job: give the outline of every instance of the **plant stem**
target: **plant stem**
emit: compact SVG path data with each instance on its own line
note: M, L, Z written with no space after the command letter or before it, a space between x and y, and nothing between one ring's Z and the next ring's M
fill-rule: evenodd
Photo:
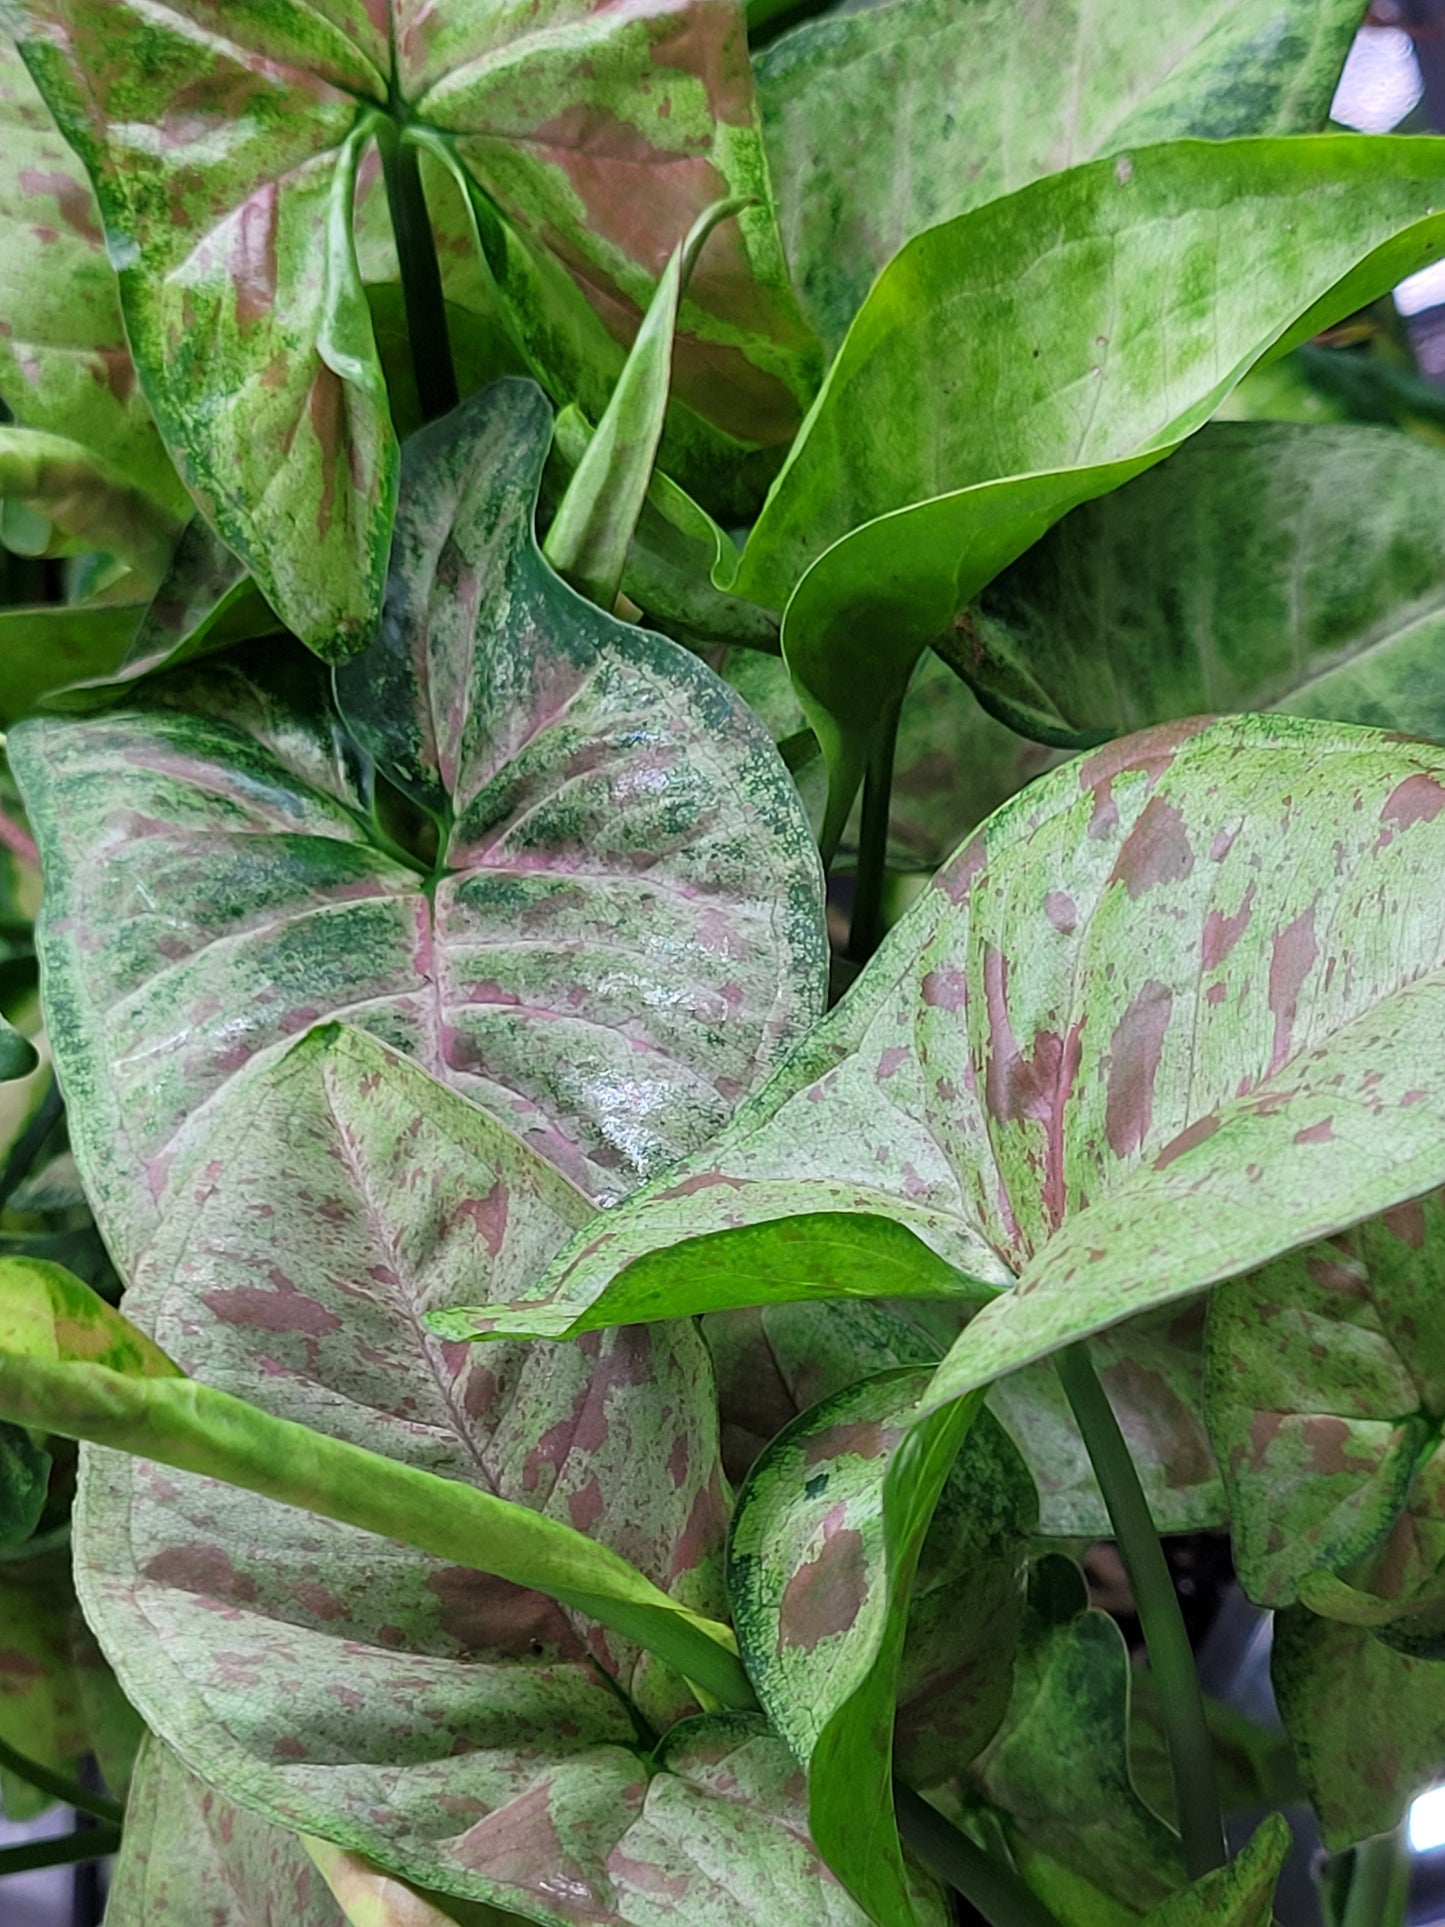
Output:
M121 1843L121 1832L117 1827L102 1826L83 1829L56 1839L38 1841L21 1846L0 1850L0 1878L13 1874L105 1858L117 1852Z
M0 1740L0 1767L40 1791L48 1794L72 1808L114 1825L120 1825L124 1815L123 1805L104 1795L88 1791L77 1782L31 1759Z
M1138 1611L1152 1672L1158 1685L1187 1871L1192 1881L1228 1862L1214 1757L1191 1648L1168 1566L1134 1465L1112 1409L1084 1345L1075 1344L1056 1356L1055 1364L1105 1500Z
M987 1854L916 1792L895 1781L894 1796L900 1833L922 1863L961 1895L992 1927L1060 1927L1055 1916L1023 1883L1011 1868Z
M1340 1927L1403 1927L1408 1907L1411 1864L1402 1828L1366 1841L1353 1849L1349 1889Z
M420 176L418 148L400 138L393 123L386 122L378 133L389 210L397 249L410 347L420 406L427 422L446 414L457 405L459 397L447 326L440 270Z
M864 964L879 946L883 935L882 898L885 878L894 758L902 697L884 709L870 755L863 792L854 900L848 947L849 960Z

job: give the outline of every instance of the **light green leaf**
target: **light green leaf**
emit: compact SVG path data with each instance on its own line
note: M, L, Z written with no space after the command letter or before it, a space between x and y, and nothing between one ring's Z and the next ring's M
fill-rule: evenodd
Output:
M1128 1754L1130 1667L1123 1637L1113 1619L1089 1606L1082 1575L1071 1561L1050 1554L1033 1568L1009 1707L1000 1731L968 1773L973 1788L1006 1817L1008 1829L1116 1899L1136 1908L1165 1898L1184 1881L1176 1835L1140 1798L1130 1773Z
M1384 727L1436 740L1445 738L1445 713L1434 670L1445 633L1445 577L1437 536L1445 504L1445 451L1377 427L1233 423L1211 425L1167 461L1117 492L1078 509L991 585L944 651L994 712L1030 737L1076 747L1168 719L1202 712L1269 709Z
M1145 1927L1271 1927L1274 1889L1291 1845L1290 1826L1280 1813L1269 1814L1234 1860L1191 1884L1187 1890L1169 1899L1148 1914Z
M817 379L816 347L792 300L770 206L740 9L675 1L647 13L595 14L580 0L556 0L525 24L476 1L432 13L286 0L216 26L209 0L185 0L158 17L144 0L7 0L6 11L31 72L92 178L117 269L129 336L163 433L198 502L290 628L326 657L340 659L368 642L380 613L396 481L396 442L350 223L366 147L427 144L454 159L491 228L505 228L517 258L489 262L494 296L528 362L560 399L576 399L596 419L673 246L720 193L763 196L708 252L679 318L677 445L699 471L732 486L761 448L755 500Z
M735 198L721 200L704 210L669 257L606 408L566 488L544 543L543 553L558 574L599 607L611 613L652 476L667 409L679 307L703 247L718 224L739 214L748 203Z
M1357 307L1445 248L1445 174L1435 140L1334 137L1162 144L1050 178L918 236L889 266L862 307L747 545L736 586L742 595L786 609L783 648L831 772L830 845L846 817L877 716L904 686L922 648L947 635L981 589L1068 510L1131 479L1202 425L1250 365Z
M0 727L8 727L31 714L58 689L75 681L109 680L122 666L147 607L144 601L118 604L49 604L0 608Z
M252 1061L329 1015L354 1017L503 1118L596 1196L611 1198L713 1134L822 1009L825 959L817 852L786 771L746 706L686 650L593 609L546 568L532 536L533 503L551 429L547 407L530 383L501 382L411 443L385 635L337 677L342 711L385 776L418 806L396 805L412 854L376 819L369 767L294 651L166 684L150 707L87 720L32 720L9 739L47 870L39 942L47 958L49 1033L70 1102L75 1151L99 1218L124 1267L132 1263L163 1201L168 1164L206 1124L195 1115Z
M1445 965L1435 879L1445 858L1445 753L1366 731L1294 719L1239 718L1207 726L1196 721L1126 739L1045 777L997 813L919 899L838 1009L716 1141L590 1228L515 1307L487 1309L490 1330L558 1335L658 1311L668 1282L670 1315L707 1308L735 1236L759 1259L767 1225L809 1211L889 1217L978 1284L957 1287L989 1298L952 1347L924 1407L961 1395L1082 1337L1241 1273L1445 1182L1445 1095L1433 1042L1445 1002ZM830 1223L825 1246L782 1224L758 1298L868 1295L868 1269ZM919 1266L918 1290L936 1296L940 1286Z
M28 1760L73 1779L93 1742L75 1659L75 1634L79 1618L71 1585L69 1547L52 1545L0 1563L0 1739ZM3 1777L4 1808L10 1820L26 1820L54 1805L53 1796L6 1772Z
M14 46L0 29L0 323L0 393L18 423L80 441L172 515L186 513L187 497L156 429L127 346L115 277L107 256L98 208L84 169L63 139Z
M164 575L180 533L181 523L79 442L37 429L0 425L0 492L7 504L20 503L45 516L54 527L83 548L104 552L126 563L136 573L138 591L152 590Z
M805 1414L781 1434L756 1462L738 1498L728 1550L728 1590L744 1663L773 1724L808 1768L810 1828L828 1862L882 1927L910 1927L918 1918L916 1884L905 1867L892 1807L895 1707L917 1695L938 1727L917 1736L918 1757L904 1744L899 1766L932 1781L958 1770L991 1736L1007 1704L1010 1647L1017 1630L1022 1541L1033 1522L1034 1494L1026 1471L997 1428L983 1430L941 1512L932 1565L914 1595L914 1581L935 1510L978 1409L964 1400L923 1427L908 1429L914 1401L930 1380L928 1368L907 1367L856 1383Z
M807 23L768 46L754 60L768 156L778 193L785 246L806 306L830 347L838 344L876 274L919 232L1072 165L1137 144L1188 136L1211 139L1320 130L1362 10L1357 0L1157 0L1146 12L1094 12L1078 0L1040 0L1022 25L1015 0L897 0L892 4L835 13Z
M1394 1827L1403 1819L1413 1798L1437 1777L1440 1766L1440 1736L1445 1727L1445 1664L1395 1653L1364 1629L1320 1617L1296 1605L1274 1615L1271 1669L1276 1698L1327 1847L1335 1852Z
M1211 1301L1206 1411L1228 1485L1237 1568L1250 1597L1271 1607L1292 1604L1310 1576L1367 1564L1348 1574L1354 1590L1376 1595L1382 1624L1441 1594L1445 1549L1445 1469L1439 1460L1438 1431L1445 1404L1445 1352L1439 1344L1445 1277L1445 1201L1438 1194L1405 1204L1330 1241L1295 1253L1218 1291ZM1317 1610L1330 1610L1323 1597L1311 1594Z
M676 1660L730 1704L750 1701L724 1630L675 1604L625 1559L575 1529L454 1478L442 1478L268 1412L188 1378L133 1325L62 1268L31 1259L0 1259L0 1415L15 1422L127 1451L376 1532L553 1597ZM496 1141L497 1209L506 1213L504 1164L509 1152L522 1166L513 1188L525 1189L527 1153L483 1119ZM323 1033L313 1051L360 1052L364 1068L354 1073L380 1083L386 1060L374 1044L328 1044ZM569 1212L574 1221L588 1214L579 1198ZM306 1299L292 1309L304 1319Z

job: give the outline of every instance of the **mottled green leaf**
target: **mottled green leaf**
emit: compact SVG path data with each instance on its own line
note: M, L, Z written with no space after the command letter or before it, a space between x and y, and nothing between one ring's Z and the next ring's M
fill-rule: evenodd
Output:
M1005 1816L1008 1828L1115 1898L1134 1907L1157 1903L1183 1883L1177 1837L1140 1798L1130 1773L1128 1754L1130 1667L1124 1640L1114 1620L1089 1606L1081 1572L1069 1561L1052 1554L1033 1568L1009 1707L1001 1730L969 1772L974 1788Z
M1393 1652L1364 1629L1318 1617L1300 1605L1279 1611L1274 1620L1272 1675L1275 1695L1326 1844L1334 1852L1399 1824L1415 1795L1437 1778L1441 1764L1441 1735L1445 1728L1445 1664Z
M100 217L85 171L59 132L15 48L0 30L0 393L17 422L79 440L169 511L184 512L186 495L154 426L127 347L114 274L106 253Z
M1226 1814L1302 1802L1306 1797L1289 1742L1276 1723L1260 1725L1233 1706L1205 1696L1203 1704L1213 1752L1221 1805ZM1176 1799L1163 1716L1162 1698L1153 1675L1146 1668L1135 1668L1131 1674L1129 1752L1132 1779L1147 1804L1171 1823L1175 1823Z
M0 1562L0 1738L18 1753L55 1772L73 1776L91 1747L91 1733L76 1667L69 1549L52 1545L49 1549ZM4 1777L4 1807L9 1818L22 1821L51 1807L54 1798L7 1773Z
M89 1609L135 1700L168 1742L226 1795L275 1820L368 1855L423 1886L508 1907L542 1921L653 1922L642 1899L651 1881L682 1922L707 1883L780 1879L782 1917L830 1927L859 1922L801 1835L801 1784L784 1792L779 1743L727 1726L681 1730L660 1762L630 1707L592 1663L600 1660L659 1725L675 1716L678 1683L585 1617L458 1567L208 1482L108 1454L88 1454L80 1506L81 1562ZM527 1275L585 1203L514 1143L509 1183L487 1177L506 1135L473 1108L354 1032L332 1045L314 1039L233 1094L127 1297L127 1306L208 1383L475 1488L499 1490L626 1553L684 1600L716 1597L723 1502L705 1354L687 1323L558 1351L451 1347L425 1339L420 1315L462 1277ZM696 1919L723 1927L748 1910L698 1898ZM675 1891L689 1825L709 1854Z
M766 48L755 61L768 157L778 192L785 245L805 303L826 341L836 346L877 272L916 234L1048 174L1131 145L1186 136L1216 138L1318 131L1322 126L1361 11L1359 0L1158 0L1145 11L1094 12L1079 0L1042 0L1021 19L1015 0L906 0L809 22Z
M344 1914L298 1836L228 1801L191 1773L153 1736L143 1745L127 1808L124 1835L108 1898L106 1916L109 1927L347 1927ZM416 1927L435 1927L423 1919Z
M552 567L593 603L610 612L616 600L628 554L650 484L666 415L679 307L702 248L719 223L740 213L746 202L724 198L703 211L669 257L606 408L575 469L555 513L544 544L544 553Z
M1272 709L1390 728L1436 740L1445 736L1436 665L1445 631L1445 579L1437 537L1445 503L1445 450L1370 427L1231 422L1209 426L1169 460L1112 495L1079 508L990 587L944 649L994 712L1039 741L1078 746L1171 718L1209 711Z
M39 1058L34 1045L5 1018L0 1015L0 1082L7 1082L27 1076L38 1066Z
M740 7L690 4L593 12L580 0L554 0L544 17L521 23L478 3L438 11L279 0L258 14L193 0L158 15L142 0L12 0L7 10L29 67L92 177L119 277L128 331L162 429L195 497L292 629L325 655L342 656L366 642L381 607L397 456L371 318L349 231L363 151L378 132L385 148L418 129L453 152L495 221L504 218L555 298L540 320L561 338L524 340L529 362L567 399L582 372L608 382L622 355L673 247L710 202L766 185ZM677 381L702 458L736 460L749 447L787 442L816 370L810 338L792 303L770 206L762 204L710 248L682 315ZM504 303L518 304L511 277L492 268ZM576 395L596 416L597 395Z
M1445 754L1374 733L1291 718L1179 724L1122 741L1045 777L995 815L922 895L839 1008L715 1142L588 1229L516 1307L486 1313L492 1331L561 1334L657 1313L670 1266L670 1315L706 1308L735 1234L758 1256L761 1226L802 1213L887 1215L984 1287L1019 1282L983 1304L941 1367L928 1407L993 1380L1080 1337L1166 1304L1419 1194L1445 1178L1445 1094L1433 1070L1445 983L1436 878L1445 855ZM758 1297L867 1295L867 1271L841 1238L824 1247L783 1224ZM918 1289L937 1297L938 1282L919 1267Z
M1352 1577L1358 1586L1393 1602L1388 1619L1443 1591L1445 1467L1437 1464L1439 1423L1445 1411L1445 1354L1439 1339L1445 1279L1445 1200L1437 1194L1408 1204L1222 1288L1210 1303L1207 1415L1229 1489L1236 1562L1242 1583L1257 1602L1277 1607L1294 1602L1308 1574L1347 1569L1370 1555L1368 1570Z
M39 1522L46 1500L51 1462L49 1454L35 1444L28 1433L19 1427L0 1422L0 1549L12 1547L28 1539Z
M881 276L856 320L751 537L738 575L738 593L781 608L788 597L783 646L833 780L829 838L842 826L879 713L904 686L921 649L947 634L982 587L1068 510L1131 479L1202 425L1251 363L1360 305L1445 247L1441 160L1434 140L1333 137L1163 144L1054 176L918 236Z
M882 1927L910 1927L919 1918L916 1886L905 1865L894 1819L892 1794L895 1712L902 1721L900 1770L929 1784L957 1770L990 1738L1008 1702L1008 1653L1017 1630L1023 1538L1036 1518L1032 1482L1005 1437L965 1401L920 1429L906 1422L930 1375L927 1366L883 1373L849 1387L806 1413L779 1436L755 1464L738 1498L728 1549L728 1590L743 1660L773 1724L808 1768L810 1828L829 1863ZM936 1537L924 1549L937 1506Z
M325 1016L353 1017L495 1112L596 1195L611 1197L713 1133L822 1008L824 949L817 854L787 774L746 706L684 649L596 611L546 569L531 533L532 506L550 429L545 404L530 384L502 382L412 443L385 634L338 678L345 714L388 778L439 820L437 857L407 857L375 824L365 768L316 692L207 666L149 710L25 724L10 740L48 871L39 941L47 959L49 1033L70 1102L76 1154L111 1248L129 1265L163 1199L170 1159L205 1123L195 1117L247 1063Z
M4 426L0 428L0 493L8 506L17 502L41 514L77 547L104 552L127 564L135 573L141 593L153 588L164 574L180 532L180 522L78 441L38 429Z
M1290 1826L1281 1814L1269 1814L1237 1856L1227 1865L1203 1876L1184 1891L1163 1902L1147 1916L1146 1927L1271 1927L1274 1889L1291 1845Z

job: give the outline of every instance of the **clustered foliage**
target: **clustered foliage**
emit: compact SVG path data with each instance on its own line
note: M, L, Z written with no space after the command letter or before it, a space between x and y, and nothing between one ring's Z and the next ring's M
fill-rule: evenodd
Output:
M939 1927L963 1910L998 1927L1266 1927L1290 1834L1276 1812L1229 1857L1221 1814L1308 1801L1334 1854L1327 1897L1349 1923L1399 1918L1393 1834L1445 1754L1445 585L1441 411L1370 304L1445 251L1445 145L1323 130L1361 0L899 1L781 20L770 1L4 0L0 5L0 721L6 729L0 945L0 1695L0 1793L12 1818L70 1798L99 1822L49 1858L119 1850L109 1927L737 1927ZM1282 1739L1201 1698L1158 1536L1227 1526L1245 1592L1272 1611ZM1101 1536L1119 1540L1149 1651L1140 1671L1076 1561ZM111 1792L75 1783L93 1753Z

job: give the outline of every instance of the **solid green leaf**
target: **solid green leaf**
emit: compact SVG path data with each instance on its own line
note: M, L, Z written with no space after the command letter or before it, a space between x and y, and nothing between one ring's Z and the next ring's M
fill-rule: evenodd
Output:
M81 441L167 511L185 513L186 494L160 440L130 355L98 208L84 169L61 135L14 46L0 30L0 348L0 391L16 422Z
M1130 1665L1122 1633L1109 1615L1089 1607L1082 1575L1071 1561L1050 1554L1033 1568L1008 1709L1001 1730L967 1774L974 1791L1005 1817L1006 1831L1061 1862L1114 1899L1137 1908L1165 1899L1184 1881L1177 1837L1140 1797L1130 1771L1128 1752Z
M947 635L981 589L1068 510L1131 479L1201 426L1251 364L1360 306L1445 247L1441 162L1435 140L1334 137L1167 143L1057 175L919 235L888 267L863 305L747 544L737 591L785 610L784 651L831 772L829 843L841 828L878 715L903 688L922 648Z
M1274 1617L1271 1668L1274 1693L1327 1847L1334 1852L1400 1824L1414 1798L1437 1778L1440 1767L1440 1736L1445 1727L1445 1664L1395 1653L1364 1629L1316 1616L1301 1605L1280 1610Z
M0 1738L14 1751L56 1773L73 1779L92 1745L92 1733L76 1659L76 1606L71 1584L69 1548L51 1543L47 1549L25 1550L0 1562ZM6 1816L15 1822L30 1819L55 1804L52 1795L4 1772L3 1799Z
M146 607L143 602L71 606L62 603L0 608L0 727L7 728L34 712L48 696L71 682L114 676L127 655Z
M1445 1094L1434 1069L1445 977L1434 879L1445 856L1445 753L1371 732L1295 719L1246 718L1171 726L1121 741L1046 776L997 813L916 902L842 1004L715 1141L589 1229L515 1307L487 1311L490 1330L563 1334L657 1313L670 1282L669 1315L708 1309L732 1239L744 1232L756 1259L769 1223L820 1210L830 1213L826 1246L781 1223L758 1298L867 1294L868 1271L832 1233L840 1213L887 1216L977 1283L958 1292L995 1290L955 1343L925 1404L942 1403L1079 1339L1354 1224L1445 1180ZM936 1298L940 1285L921 1264L917 1289Z
M5 1018L0 1015L0 1082L7 1082L28 1076L37 1066L40 1060L34 1045Z
M1226 1866L1210 1872L1148 1913L1145 1927L1271 1927L1273 1894L1291 1844L1291 1829L1283 1816L1273 1812L1264 1820L1238 1855Z
M992 1736L1007 1704L1011 1648L1022 1603L1022 1551L1037 1514L1032 1482L1011 1444L970 1402L961 1402L926 1426L909 1430L907 1420L930 1375L927 1365L878 1374L837 1393L787 1427L757 1461L739 1495L728 1550L728 1590L743 1660L773 1724L808 1768L811 1831L828 1862L883 1927L912 1927L917 1901L896 1831L891 1791L895 1716L901 1720L899 1769L927 1785L956 1772Z
M141 591L152 589L165 573L182 526L176 519L79 441L33 428L0 426L0 493L8 507L16 502L43 514L54 527L83 548L106 553L126 563L135 573Z
M367 642L380 609L397 469L386 391L351 233L354 190L365 148L388 117L387 140L424 133L451 152L549 290L532 332L522 349L551 387L601 415L595 384L610 381L672 248L719 192L755 193L766 181L739 8L699 10L682 0L645 16L592 14L576 0L559 0L524 28L477 3L414 18L392 7L280 0L257 16L192 0L158 18L139 0L13 0L8 11L28 65L94 182L118 274L128 333L164 435L198 501L290 627L326 656L341 657ZM735 464L748 447L786 443L816 372L811 340L793 305L770 207L759 204L711 248L683 312L677 385L704 456ZM518 291L493 267L499 294L515 308Z
M1445 450L1371 427L1261 423L1213 423L1167 461L1113 494L1079 508L991 585L944 650L995 714L1037 740L1078 746L1175 717L1209 711L1274 710L1384 727L1436 740L1445 738L1435 667L1445 629L1445 583L1437 535L1445 501Z
M771 43L754 60L764 131L787 252L805 304L828 344L837 345L877 273L919 232L1064 168L1137 144L1189 136L1210 138L1314 132L1322 127L1361 12L1359 0L1158 0L1146 13L1095 13L1077 0L1041 0L1022 24L1014 0L895 0L895 4L830 13Z
M49 1034L70 1102L74 1147L98 1216L123 1265L130 1263L164 1199L165 1173L200 1109L249 1063L323 1017L353 1017L501 1116L597 1196L612 1197L713 1133L821 1010L824 950L817 852L786 772L747 707L686 650L594 610L547 569L532 537L532 507L549 436L548 409L530 383L502 382L411 443L387 624L376 646L338 675L342 710L387 778L437 821L432 850L409 856L376 820L365 764L291 652L246 671L205 666L157 695L156 706L87 720L32 720L9 739L47 869L39 942L47 958Z
M738 215L747 203L725 198L704 210L669 257L606 408L571 477L548 530L543 552L553 568L586 598L611 613L651 480L669 399L675 338L680 304L704 245L719 223Z

